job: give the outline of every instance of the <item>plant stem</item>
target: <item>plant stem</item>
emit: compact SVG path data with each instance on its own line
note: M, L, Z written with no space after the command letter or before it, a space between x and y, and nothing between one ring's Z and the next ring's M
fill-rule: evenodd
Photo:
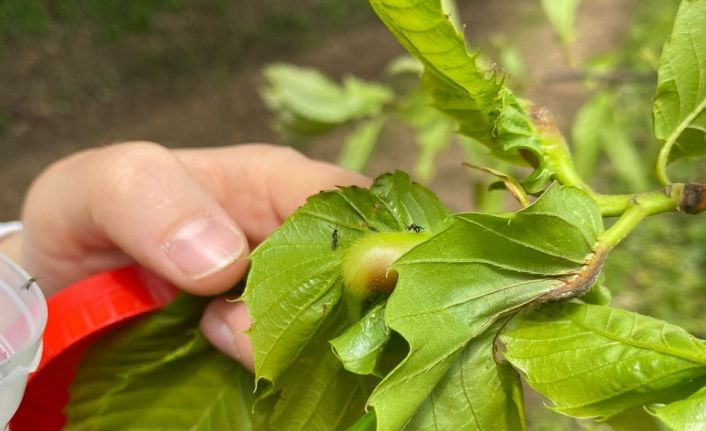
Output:
M635 203L629 207L611 227L604 232L599 241L599 248L607 251L612 249L628 235L631 231L635 229L639 224L648 214L644 207Z
M530 116L540 139L544 160L548 169L551 171L558 182L564 185L569 185L591 193L590 187L583 181L576 170L567 144L563 136L557 128L553 115L545 108L530 103L525 108Z
M648 211L647 215L651 215L664 212L670 212L679 209L680 203L685 185L683 184L673 184L673 185L661 190L638 194L621 194L617 195L593 194L592 196L597 203L603 216L609 217L622 215L633 205L637 203Z
M594 195L603 215L620 215L620 217L600 238L600 248L607 251L613 248L625 238L630 232L636 228L645 217L655 214L674 211L681 209L685 186L684 184L675 184L662 190L632 195Z

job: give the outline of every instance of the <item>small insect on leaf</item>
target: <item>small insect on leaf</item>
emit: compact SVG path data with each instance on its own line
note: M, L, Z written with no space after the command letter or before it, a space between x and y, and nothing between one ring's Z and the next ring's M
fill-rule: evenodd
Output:
M336 250L337 246L338 246L339 238L338 229L336 228L334 228L331 235L331 250Z
M407 226L406 227L407 231L418 233L424 232L425 228L416 224L413 223Z

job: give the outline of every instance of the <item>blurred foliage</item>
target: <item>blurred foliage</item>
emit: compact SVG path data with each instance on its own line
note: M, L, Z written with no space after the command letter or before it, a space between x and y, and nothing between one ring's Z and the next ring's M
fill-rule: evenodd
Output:
M581 0L540 0L541 7L549 22L552 26L560 41L565 54L570 64L574 64L575 60L571 47L576 39L575 22Z
M301 146L336 129L344 128L351 131L345 140L338 159L339 164L353 170L364 171L387 121L400 121L413 130L420 153L414 172L419 180L426 183L433 177L435 156L452 141L453 123L439 112L431 107L428 94L420 89L416 76L422 67L416 60L405 56L392 61L388 68L387 78L384 82L370 83L349 75L339 84L313 69L283 64L272 64L266 67L263 72L267 82L261 93L263 100L275 116L274 127L291 145Z
M352 76L346 76L340 86L316 70L283 64L272 64L266 67L264 73L269 85L262 90L262 97L266 104L277 116L276 126L291 133L307 135L323 133L337 126L366 117L379 116L385 104L389 103L393 97L392 91L385 86L366 82Z

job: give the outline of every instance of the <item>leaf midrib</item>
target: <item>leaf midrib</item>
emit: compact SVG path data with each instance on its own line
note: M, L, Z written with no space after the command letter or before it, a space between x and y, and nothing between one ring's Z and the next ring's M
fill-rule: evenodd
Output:
M341 280L340 276L336 276L331 282L327 288L322 290L296 312L294 316L298 317L312 306L311 305L318 301L339 283ZM286 329L282 330L274 337L274 341L269 343L270 347L261 360L261 368L266 368L267 361L270 359L272 353L282 340L283 337L292 326L288 326ZM316 327L306 338L307 343L313 338L317 331L326 320L328 316L323 317L325 318L320 319ZM268 378L271 382L278 376L271 375L266 377L266 375L258 374L257 379L264 378ZM307 344L303 342L296 354L291 358L292 362L301 352ZM279 304L279 301L271 305L266 313L274 307L272 306Z
M212 412L218 404L223 402L227 393L234 388L231 384L223 384L220 391L217 391L217 395L214 397L214 401L209 407L204 410L203 415L197 420L192 428L193 430L199 429L200 424L204 423L206 419L210 417ZM233 363L230 368L229 373L237 366Z
M687 352L675 349L669 349L661 348L661 346L630 339L615 335L603 330L589 326L579 321L573 316L566 313L563 309L562 313L572 322L583 329L597 334L603 337L614 341L621 342L625 345L641 349L653 351L684 360L700 365L706 365L706 355L692 355ZM638 315L634 315L636 320ZM663 334L663 328L662 329L661 334Z

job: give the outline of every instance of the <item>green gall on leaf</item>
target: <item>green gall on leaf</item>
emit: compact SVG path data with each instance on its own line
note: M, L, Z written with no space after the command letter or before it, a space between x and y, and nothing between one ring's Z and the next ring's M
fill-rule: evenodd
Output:
M397 251L386 254L388 260L396 260L401 252L414 246L413 241L422 241L427 235L441 231L449 213L432 192L414 182L402 171L379 176L370 188L346 187L320 193L311 197L251 254L252 265L243 299L248 307L253 323L249 333L253 348L256 377L265 390L264 398L257 404L270 409L264 412L272 429L283 430L319 430L346 429L364 412L364 404L372 389L369 376L359 376L348 370L365 373L375 367L378 355L387 343L385 322L371 318L372 329L380 328L375 321L384 325L377 342L360 345L360 331L365 332L366 326L361 324L358 332L348 315L344 298L344 266L369 274L380 274L377 270L369 272L359 259L376 268L380 259L364 259L366 246L386 244ZM337 358L329 340L340 340ZM348 407L344 418L340 406L346 403ZM423 231L416 233L415 226L422 227ZM350 336L341 340L342 333ZM348 252L355 246L358 251Z
M388 294L392 292L397 282L398 274L396 270L392 269L392 265L403 255L420 243L431 237L431 234L417 233L381 233L368 236L357 241L348 249L343 259L343 271L344 291L351 320L355 321L359 319L362 313L362 306L366 300L373 299L380 294Z

